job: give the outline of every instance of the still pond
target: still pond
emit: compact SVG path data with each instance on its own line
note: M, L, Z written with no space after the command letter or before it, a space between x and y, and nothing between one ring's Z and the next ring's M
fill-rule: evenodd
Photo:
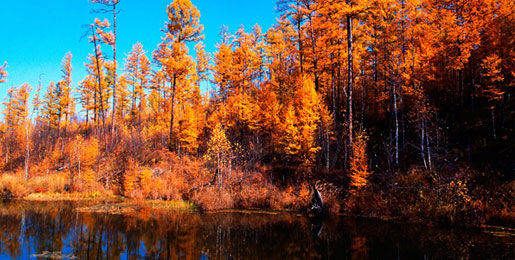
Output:
M288 213L231 211L213 212L179 211L156 209L143 206L109 212L80 210L103 202L33 202L13 201L0 203L0 259L186 259L515 259L514 234L474 230L435 228L417 225L385 223L380 221L337 217L327 218L321 222L313 222L300 214Z

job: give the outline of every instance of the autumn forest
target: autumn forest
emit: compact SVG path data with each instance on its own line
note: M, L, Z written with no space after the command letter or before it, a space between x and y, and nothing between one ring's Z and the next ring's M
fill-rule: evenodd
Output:
M87 28L87 44L91 50L84 67L72 68L73 53L63 53L61 76L47 84L9 86L9 60L0 69L0 87L9 89L3 104L3 119L0 124L0 194L22 198L34 196L66 196L89 197L116 196L145 200L187 201L204 210L236 208L305 211L312 198L313 187L319 190L329 214L344 214L406 221L472 225L491 224L513 226L515 218L514 211L515 104L513 100L515 69L515 4L508 0L277 0L277 21L269 28L220 28L221 40L212 54L205 50L202 17L193 0L174 0L167 6L161 43L154 47L135 43L128 54L117 52L117 20L124 2L116 0L91 0L91 6L99 16ZM74 70L87 70L85 78L73 78Z

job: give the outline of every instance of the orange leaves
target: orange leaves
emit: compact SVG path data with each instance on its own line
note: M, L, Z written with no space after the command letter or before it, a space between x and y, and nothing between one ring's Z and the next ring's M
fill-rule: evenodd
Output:
M485 81L484 85L480 89L481 95L485 96L488 100L493 101L497 101L503 98L505 90L501 88L501 83L504 79L501 70L501 60L495 53L483 59L481 64L482 72L483 77L485 77Z
M313 166L317 153L321 149L316 143L316 135L319 125L321 117L320 99L314 88L314 83L309 78L304 78L299 84L292 101L287 107L283 115L283 121L281 125L283 133L279 142L283 148L285 153L292 159L301 165L304 170L308 170Z
M168 32L167 31L167 36L170 40L179 42L200 41L203 37L201 34L203 30L203 26L199 24L200 13L196 7L192 4L190 0L175 0L167 7L168 21L166 24Z
M93 171L93 167L98 161L100 153L100 149L98 140L96 138L92 137L85 139L80 135L78 135L72 140L70 140L66 147L64 152L68 158L69 162L70 169L69 170L76 174L87 184L92 184L95 179Z
M131 114L134 120L137 114L141 121L141 115L144 111L143 103L145 102L145 89L149 87L149 78L151 71L151 66L150 62L147 57L142 45L139 42L132 46L132 51L128 54L125 60L125 71L127 71L127 83L132 86L132 90L130 94L131 104ZM119 103L124 102L124 100L119 100Z
M25 83L20 86L15 87L11 87L8 91L7 96L7 101L2 104L5 106L4 113L5 117L5 121L8 126L12 128L16 128L23 125L28 118L29 113L28 108L29 103L28 102L29 96L32 89L28 83Z
M0 67L0 83L3 83L7 81L7 76L8 74L6 70L7 64L7 62L6 62L1 66Z
M353 191L357 191L363 188L367 185L368 181L367 179L370 174L368 167L367 146L367 138L363 132L356 133L355 139L353 143L353 155L350 161L350 168L351 174L350 176L351 180L350 185Z
M152 186L152 172L150 169L146 168L139 170L138 177L141 189L144 194L147 194L151 192Z
M94 23L90 25L90 26L95 28L94 32L95 30L96 35L92 35L90 37L90 41L94 40L93 39L92 37L100 36L100 38L94 38L97 40L102 40L102 42L109 45L113 45L115 40L114 33L105 31L110 27L110 22L106 19L105 18L102 22L97 18L95 18Z
M109 21L106 19L105 19L102 21L101 21L97 18L94 19L94 24L99 28L108 28L110 25Z
M500 64L502 60L501 60L497 54L492 54L483 59L481 66L483 70L483 76L488 78L491 82L499 82L503 80L505 80L504 79L501 73L501 69Z
M176 135L179 142L180 148L190 154L196 154L198 148L200 144L199 138L202 132L204 125L202 114L203 115L202 106L193 106L186 103L181 106L182 110L179 116L179 123Z

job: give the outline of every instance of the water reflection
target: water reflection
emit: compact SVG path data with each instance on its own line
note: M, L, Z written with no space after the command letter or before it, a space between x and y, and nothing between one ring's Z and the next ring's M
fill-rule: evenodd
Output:
M113 215L97 213L80 213L75 209L83 204L70 202L34 203L16 201L0 204L0 258L16 258L74 256L80 259L135 259L146 258L169 259L365 259L418 259L467 258L483 259L487 258L514 259L512 237L498 237L478 232L438 229L409 225L397 225L371 221L329 218L321 222L312 222L304 217L293 214L199 213L178 213L158 211L145 208L123 215Z

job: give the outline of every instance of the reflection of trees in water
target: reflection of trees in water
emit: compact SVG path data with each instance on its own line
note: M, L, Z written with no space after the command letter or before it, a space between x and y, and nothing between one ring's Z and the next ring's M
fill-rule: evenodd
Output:
M123 256L133 259L142 257L168 259L184 258L188 259L211 258L259 259L324 258L350 259L367 258L422 258L426 255L430 258L462 258L487 256L501 258L510 258L513 254L509 247L509 241L482 234L460 231L437 229L411 225L397 225L371 221L326 219L323 224L322 232L318 232L318 227L304 218L289 214L195 213L161 212L143 208L124 216L93 213L78 213L73 203L36 203L19 205L0 205L0 254L16 258L22 255L23 247L31 243L34 253L62 251L71 252L80 259L119 258Z

